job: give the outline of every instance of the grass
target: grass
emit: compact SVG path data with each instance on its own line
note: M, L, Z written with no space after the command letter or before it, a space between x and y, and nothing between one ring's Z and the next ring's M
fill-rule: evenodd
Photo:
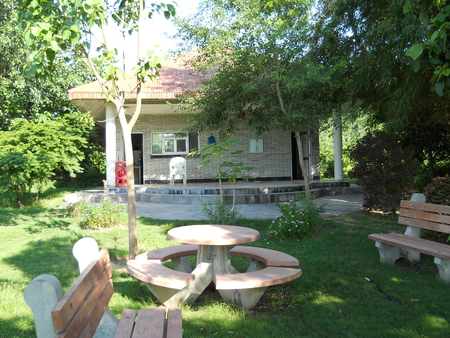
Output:
M427 257L419 264L411 266L384 265L380 263L378 253L373 243L366 236L374 231L405 230L393 220L376 215L356 213L327 219L317 232L298 242L294 240L281 243L270 241L264 236L271 220L244 220L239 224L257 229L261 232L261 238L254 245L283 251L298 258L304 274L299 279L277 286L269 287L257 306L251 311L245 312L224 304L214 290L208 289L193 305L185 305L183 309L183 325L184 337L405 337L448 337L450 330L450 286L439 280L432 258ZM64 217L62 212L56 209L62 202L61 196L54 196L24 210L2 209L0 215L0 337L35 337L32 313L23 299L23 292L27 284L36 276L46 273L58 276L65 291L78 276L77 265L71 253L72 246L80 238L90 236L96 239L102 247L108 247L114 260L113 279L116 291L110 303L111 309L118 317L124 307L137 308L159 306L144 284L128 275L125 268L128 242L126 226L100 230L79 229L76 220ZM167 221L138 218L139 252L176 244L167 239L166 233L170 228L189 223L182 221ZM232 257L232 264L242 271L246 263L242 257ZM376 286L395 299L390 301ZM367 282L366 276L375 283Z

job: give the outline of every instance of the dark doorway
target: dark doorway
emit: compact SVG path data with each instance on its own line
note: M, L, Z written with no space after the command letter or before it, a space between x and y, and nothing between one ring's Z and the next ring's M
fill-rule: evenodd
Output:
M298 149L297 144L294 133L292 133L291 135L292 163L292 176L293 180L299 180L303 179L301 168L299 162Z
M132 141L133 152L134 166L134 170L135 184L143 184L143 135L141 134L133 134L131 135Z

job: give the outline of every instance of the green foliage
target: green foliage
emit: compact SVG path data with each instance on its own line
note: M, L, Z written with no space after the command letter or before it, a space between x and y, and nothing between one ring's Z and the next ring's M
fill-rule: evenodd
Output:
M373 133L369 133L360 140L350 153L350 158L356 162L354 169L349 173L351 178L357 178L356 183L364 188L364 202L363 206L369 210L379 210L394 215L399 207L400 201L409 197L412 192L417 165L412 159L412 152L408 149L402 149L401 145L393 134L381 131L377 131Z
M220 186L220 193L221 201L223 201L223 197L222 180L227 179L229 183L233 184L233 204L234 206L235 186L238 176L245 180L251 179L251 176L245 175L239 175L243 172L252 170L254 167L245 166L243 162L237 162L225 161L228 157L236 155L242 155L244 151L238 150L229 153L230 148L238 144L240 140L236 139L233 139L229 136L224 138L218 143L213 143L205 145L203 148L190 153L186 156L193 156L201 154L201 162L198 168L208 167L211 161L215 162L217 170L217 174L216 178L218 178Z
M318 226L322 221L320 214L324 212L324 205L317 207L312 198L305 197L298 194L299 202L292 200L288 202L280 203L276 203L277 206L282 214L275 219L268 228L268 233L269 237L279 241L283 241L290 238L299 240L309 234L315 232Z
M450 24L450 6L447 1L436 0L435 2L406 0L402 11L407 15L411 13L415 15L420 21L426 32L426 36L417 37L405 53L413 59L412 66L415 72L430 66L434 69L433 80L435 91L439 96L443 96L445 87L450 85L450 60L449 56L450 46L448 39L448 28Z
M353 169L355 163L350 159L349 154L351 150L356 144L358 140L367 134L369 128L373 130L379 129L380 126L372 126L367 115L363 111L359 111L357 116L354 112L343 110L342 123L342 135L343 157L343 167L344 177L347 177L349 172ZM334 178L334 126L331 118L329 123L321 127L319 138L320 138L320 173L322 178Z
M88 202L77 202L67 208L67 216L74 218L82 218L79 224L80 228L85 229L93 229L108 228L116 226L125 225L127 222L127 215L125 205L113 204L112 200L107 199L102 201L100 205L95 205Z
M211 224L226 224L230 225L236 224L237 221L243 217L239 212L239 208L236 207L228 202L224 200L217 200L219 201L207 202L202 202L202 212L208 219Z
M39 123L32 123L22 119L18 119L13 124L10 131L0 132L0 170L1 191L4 199L13 199L19 207L22 207L26 196L35 199L39 198L41 188L57 170L66 171L73 175L81 171L80 162L83 158L83 154L80 149L86 144L86 140L79 136L78 133L61 121L50 121ZM38 190L33 197L32 189Z

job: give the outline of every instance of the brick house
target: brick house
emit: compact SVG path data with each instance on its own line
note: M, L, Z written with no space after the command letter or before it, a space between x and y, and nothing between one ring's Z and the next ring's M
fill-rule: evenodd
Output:
M184 133L184 129L188 124L187 120L189 113L175 113L170 103L176 103L179 96L185 89L197 89L201 80L200 76L193 75L191 70L174 62L170 62L160 70L160 76L156 81L144 84L141 114L132 132L135 168L135 179L137 184L167 183L169 179L169 159L175 156L186 156L189 152L199 149L207 143L210 136L214 136L216 142L220 142L218 132ZM289 131L275 129L258 136L249 129L241 128L233 137L241 140L234 150L242 150L244 155L238 156L231 161L241 161L254 168L249 174L256 180L300 180L303 176L299 166L295 140ZM113 103L107 103L98 83L94 82L68 90L69 100L83 111L89 111L97 122L105 128L105 143L107 162L107 178L108 186L115 186L115 161L124 161L124 153L121 129ZM319 179L319 144L317 136L311 137L306 132L304 136L304 159L310 179ZM188 183L214 181L217 174L213 163L207 168L197 169L201 158L189 157L187 161L187 169ZM131 82L123 82L126 109L133 113L136 103L136 99Z

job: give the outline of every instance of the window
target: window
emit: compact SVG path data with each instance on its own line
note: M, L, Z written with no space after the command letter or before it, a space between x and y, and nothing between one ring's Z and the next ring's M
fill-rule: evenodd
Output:
M250 153L263 153L263 139L250 139Z
M197 133L152 133L152 155L166 155L183 154L187 154L198 149L199 142Z

